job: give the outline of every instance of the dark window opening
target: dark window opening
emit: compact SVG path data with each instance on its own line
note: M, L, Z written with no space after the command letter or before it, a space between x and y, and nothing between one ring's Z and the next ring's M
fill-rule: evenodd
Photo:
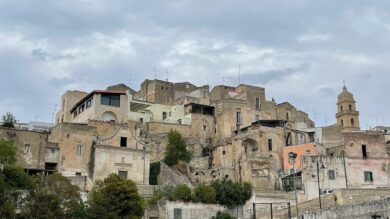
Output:
M127 137L121 137L120 140L120 146L123 147L127 147Z
M329 180L335 180L335 174L334 170L328 170L328 176Z
M268 147L269 151L272 151L272 145L273 147L272 143L272 139L268 139Z
M352 107L353 106L349 105L349 110L352 111Z
M362 145L362 154L363 158L367 158L367 150L366 145Z
M82 175L81 172L76 172L75 175L77 176L81 176Z
M222 154L225 155L225 150L224 151L223 149Z
M364 178L365 182L373 182L373 173L370 171L364 171Z
M286 112L286 120L289 120L289 114L290 113Z
M118 171L118 176L125 177L123 178L127 179L128 172L126 171Z
M256 98L255 105L255 109L258 110L260 109L260 100L257 96Z
M241 112L236 112L236 124L241 124Z
M92 99L90 99L86 101L86 108L88 108L92 106Z
M351 119L351 125L354 126L354 119Z
M168 113L164 112L162 114L162 119L165 120L167 118L167 114Z
M140 123L143 123L143 118L139 118Z
M101 97L101 104L104 105L119 107L120 107L120 95L114 94L102 94Z
M341 121L341 125L344 126L344 123L342 119Z
M207 126L205 125L203 125L203 131L207 131Z

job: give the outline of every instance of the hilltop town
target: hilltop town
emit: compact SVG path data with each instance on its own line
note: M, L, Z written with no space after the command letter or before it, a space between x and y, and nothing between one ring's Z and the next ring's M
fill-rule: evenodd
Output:
M165 186L174 186L185 184L191 187L201 184L209 184L217 180L230 180L234 182L247 182L252 185L253 195L244 205L235 207L232 214L238 218L260 218L271 215L275 218L287 218L301 214L308 218L314 218L320 211L329 215L346 212L366 206L363 212L359 212L362 218L382 213L389 206L390 142L390 127L378 126L371 130L361 130L355 98L345 85L340 90L340 94L334 99L337 110L334 125L319 128L307 114L288 102L278 103L274 100L267 100L265 88L243 84L235 87L220 85L211 88L207 85L197 86L187 82L176 83L159 80L145 80L138 91L123 84L115 85L89 92L73 90L66 91L61 98L61 106L55 117L55 125L33 124L29 127L21 125L10 128L0 127L0 139L12 140L17 149L17 161L29 175L59 173L67 178L85 194L90 192L95 182L103 179L113 173L135 182L142 197L150 199L156 190ZM145 218L210 218L221 208L215 205L165 201L146 209ZM191 153L191 160L180 166L169 166L163 162L169 134L175 130L184 138L186 147ZM153 175L153 167L158 162L158 175ZM191 217L184 216L192 213Z

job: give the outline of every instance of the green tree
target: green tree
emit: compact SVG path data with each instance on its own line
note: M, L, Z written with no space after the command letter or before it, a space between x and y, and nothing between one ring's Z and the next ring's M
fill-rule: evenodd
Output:
M204 185L205 184L200 184L196 186L193 192L193 200L194 202L198 202L210 204L216 203L216 194L215 190L212 186Z
M26 205L23 207L22 215L27 218L86 218L86 213L85 208L80 196L79 189L77 186L71 184L68 179L60 174L57 173L46 176L37 176L35 179L35 187L28 193ZM42 212L48 212L43 215Z
M27 203L23 210L21 214L22 218L50 219L54 218L57 219L62 219L66 218L64 211L61 206L61 202L60 197L56 195L45 189L38 188L37 190L31 192L27 199Z
M0 165L7 165L14 164L16 161L16 149L13 145L13 143L12 141L0 140Z
M225 212L218 211L216 215L217 216L213 216L212 219L234 219L234 217L232 217L229 213Z
M250 183L235 183L230 180L217 180L212 183L212 188L213 186L216 192L216 198L218 202L219 203L224 205L228 207L232 207L237 205L241 205L245 204L246 201L249 200L252 195L252 187Z
M182 184L177 186L176 187L173 193L173 199L176 200L180 200L186 202L192 201L191 200L191 190L186 184Z
M3 122L2 127L13 128L14 128L14 123L16 123L16 119L14 115L9 112L7 112L2 118Z
M95 184L90 194L88 202L89 206L88 213L91 218L120 218L137 219L142 218L144 213L145 203L138 193L136 185L133 181L126 179L115 174L110 174L104 181L100 181Z
M166 149L164 161L167 165L172 166L177 164L179 160L186 161L188 161L187 162L191 160L191 152L189 152L186 148L186 146L185 141L180 133L176 131L171 131L168 135L168 144Z
M13 146L11 141L0 140L0 218L16 218L15 211L17 203L22 201L23 197L24 197L23 192L29 190L32 186L32 180L27 176L22 168L15 165L16 159L16 151Z

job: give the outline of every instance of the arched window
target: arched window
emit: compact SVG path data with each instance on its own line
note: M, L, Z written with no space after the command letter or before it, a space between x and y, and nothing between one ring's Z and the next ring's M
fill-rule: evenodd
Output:
M351 125L354 126L354 119L352 117L351 121Z
M343 107L341 105L340 107L340 111L343 111Z
M289 114L290 113L286 112L286 120L289 120Z
M343 120L341 118L341 125L344 126Z
M349 109L351 112L352 108L352 105L350 103L349 105Z

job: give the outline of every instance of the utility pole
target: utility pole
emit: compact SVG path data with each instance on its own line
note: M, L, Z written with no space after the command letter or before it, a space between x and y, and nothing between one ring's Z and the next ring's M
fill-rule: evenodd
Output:
M319 156L317 156L317 160L316 164L317 168L317 172L318 188L319 204L320 209L322 209L321 196L321 189L320 184L319 169Z

